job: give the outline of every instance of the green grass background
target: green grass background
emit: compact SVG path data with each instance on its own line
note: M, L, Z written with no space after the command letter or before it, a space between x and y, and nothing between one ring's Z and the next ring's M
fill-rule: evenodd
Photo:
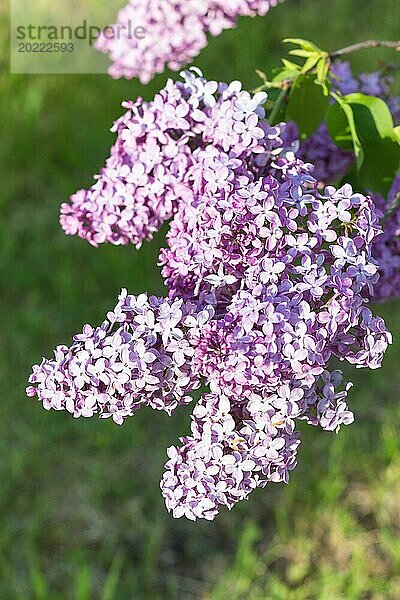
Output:
M105 76L10 76L7 62L8 14L2 2L0 101L1 110L0 179L0 305L2 318L0 329L0 599L70 600L193 599L219 600L400 599L400 412L399 408L400 304L379 307L396 339L380 372L348 371L356 383L350 399L358 421L336 435L305 427L298 465L288 486L270 485L230 512L224 510L214 523L175 521L166 512L158 486L165 459L165 448L189 430L188 410L178 410L172 418L144 410L120 428L108 421L71 419L67 413L46 413L39 404L25 397L24 391L31 364L50 354L56 343L67 343L84 322L100 323L123 285L133 292L164 293L156 262L162 234L139 250L106 246L96 249L79 239L64 236L58 224L59 204L78 188L91 184L91 176L103 163L114 137L107 131L120 112L120 101L142 95L148 99L165 83L162 75L145 88L136 82L114 81ZM213 40L195 63L212 79L242 79L249 88L258 85L255 67L267 70L276 64L283 52L280 40L288 36L310 38L328 50L371 37L399 39L399 0L289 0L264 18L241 20L239 28ZM354 57L355 68L374 69L381 58L395 62L394 52L366 51Z

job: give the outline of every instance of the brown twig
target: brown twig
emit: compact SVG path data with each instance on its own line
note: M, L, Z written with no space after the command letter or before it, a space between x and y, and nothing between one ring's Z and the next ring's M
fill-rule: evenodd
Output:
M376 48L390 48L400 52L400 41L373 40L367 40L367 41L356 43L330 53L330 58L334 60L340 57L363 49Z

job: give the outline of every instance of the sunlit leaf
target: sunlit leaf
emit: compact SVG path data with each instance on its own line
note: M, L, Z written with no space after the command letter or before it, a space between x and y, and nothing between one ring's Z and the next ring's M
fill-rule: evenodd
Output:
M290 94L286 114L286 119L295 121L299 129L301 139L305 139L315 132L324 119L329 105L329 98L324 95L322 87L316 83L314 75L300 75L293 84Z

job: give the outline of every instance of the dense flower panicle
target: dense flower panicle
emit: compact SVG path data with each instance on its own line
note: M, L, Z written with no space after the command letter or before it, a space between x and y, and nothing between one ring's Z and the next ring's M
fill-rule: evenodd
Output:
M366 286L371 290L378 278L376 265L370 260L371 244L380 233L379 223L380 213L376 211L370 199L354 192L348 184L337 190L331 186L320 192L308 171L309 167L289 154L274 162L269 170L271 174L252 182L249 176L219 183L220 187L216 192L199 195L191 205L182 203L172 222L167 237L167 248L161 251L160 260L167 286L172 297L191 297L217 288L223 302L224 290L251 289L253 297L262 293L263 286L279 295L282 280L285 291L303 294L314 302L328 293L335 297L343 291L341 276L345 279L346 287L357 293ZM362 262L367 269L362 272Z
M352 424L354 418L345 401L350 384L339 390L343 386L341 373L337 371L323 371L317 382L308 389L298 388L291 390L285 385L279 386L274 394L268 396L249 391L238 398L212 394L204 395L194 409L192 417L191 436L181 438L182 446L167 449L168 459L161 486L167 507L176 518L184 516L192 520L203 518L212 520L223 506L231 508L238 502L245 499L256 487L264 487L269 483L288 482L290 473L297 465L297 451L300 444L299 436L295 429L295 421L303 419L328 431L335 431L342 425Z
M269 394L272 387L291 379L312 385L328 363L332 355L360 366L378 367L390 339L382 321L367 313L364 296L370 294L378 280L378 267L371 255L373 243L379 234L379 218L370 199L354 193L348 184L337 190L329 186L322 195L316 188L300 162L285 174L260 178L257 183L235 188L229 197L227 192L202 198L190 207L182 206L175 217L167 238L168 249L160 251L164 277L172 297L194 297L199 294L215 293L217 321L210 321L204 328L199 350L203 355L203 372L207 374L213 392L240 395L245 388L256 389L260 385Z
M96 48L108 54L112 64L109 69L109 74L115 78L124 77L130 79L137 76L142 83L148 83L157 73L161 73L168 67L173 70L178 70L193 60L207 44L207 34L218 35L224 30L235 27L238 17L264 15L273 7L283 0L132 0L119 12L116 24L111 26L113 32L119 32L114 37L102 32L96 42ZM139 31L138 27L142 29L140 37L133 30Z
M179 405L190 401L189 394L203 383L209 390L193 409L191 435L182 438L180 447L171 447L161 486L168 508L177 517L213 519L222 505L229 508L266 483L286 481L295 465L299 441L295 425L301 420L333 432L355 420L346 402L351 383L343 382L340 371L332 370L331 362L338 359L361 367L378 368L391 339L382 319L373 315L367 304L379 286L379 265L384 274L382 292L386 296L393 266L387 254L399 251L390 237L400 230L400 224L392 214L389 233L382 235L380 224L385 203L354 192L351 186L323 186L313 175L315 166L297 157L289 143L284 124L271 128L264 119L265 94L249 95L237 81L229 85L207 81L193 70L184 74L184 83L169 83L151 103L127 103L127 112L115 125L118 137L106 166L92 190L79 192L72 204L63 206L63 226L94 243L140 243L172 215L166 246L159 255L170 299L127 296L125 290L102 326L93 330L88 324L70 347L57 347L54 358L34 367L27 394L38 396L46 409L67 410L77 417L98 414L120 423L144 404L170 413Z
M288 472L296 466L296 455L299 444L298 436L289 425L284 428L272 424L273 419L264 419L259 421L242 408L242 417L235 413L228 398L223 396L205 395L194 408L192 419L192 436L182 438L181 448L170 447L167 452L169 458L161 484L167 507L175 517L185 516L193 521L197 518L213 519L222 505L230 508L239 501L243 500L257 487L265 486L267 482L275 482L288 481Z
M369 312L364 296L379 278L370 251L379 232L379 218L370 199L353 192L350 186L320 192L309 172L310 168L289 153L280 155L269 167L272 174L253 181L243 175L232 179L228 168L211 188L198 184L204 190L191 205L181 205L168 238L169 250L162 253L164 268L168 268L171 301L122 296L116 309L108 317L100 342L90 328L82 335L89 336L89 347L82 347L81 335L70 350L62 348L59 356L35 368L29 393L37 394L47 408L68 409L77 416L99 413L120 422L144 403L171 412L178 404L188 402L187 393L199 386L200 377L212 391L194 409L191 436L182 439L182 448L170 448L166 472L161 484L168 508L178 517L213 519L222 505L229 508L266 482L287 481L290 470L294 468L299 441L295 431L295 422L302 419L331 431L354 421L345 401L350 384L341 389L341 377L337 372L329 373L328 365L333 356L360 366L377 368L391 339L382 320ZM180 270L180 264L186 265L186 277ZM190 252L190 260L183 260L184 252Z
M97 413L103 418L110 417L119 424L144 404L169 413L179 404L184 404L192 400L187 394L200 386L199 376L191 365L193 359L195 343L201 327L212 316L212 307L201 311L195 303L164 300L142 294L137 297L128 295L123 291L115 308L100 327L94 328L86 324L81 334L75 335L72 347L58 346L53 360L43 359L41 365L36 365L30 378L31 385L27 391L30 396L36 395L47 410L66 410L76 417L90 417Z
M381 301L400 297L400 203L394 200L400 191L400 175L395 179L387 201L377 194L373 194L373 201L384 216L383 225L383 233L378 239L373 251L374 258L378 261L381 278L378 285L371 294L372 300ZM312 162L315 167L314 176L324 185L341 180L355 160L353 153L337 147L333 142L324 123L319 128L315 134L301 144L298 154L303 160ZM381 72L364 73L356 77L352 74L349 62L338 62L332 64L332 85L344 95L358 92L383 98L388 104L395 125L400 124L400 99L396 96L390 96L390 86L392 82L391 77ZM295 139L298 135L296 126L292 123L286 130L286 143Z
M234 82L229 85L207 81L194 71L183 73L184 81L176 83L169 81L164 89L149 103L142 101L123 103L127 111L115 124L113 130L117 132L117 140L111 150L111 155L96 182L89 190L80 190L71 198L71 202L62 204L60 222L66 234L76 234L95 245L106 242L118 245L132 243L139 247L144 240L149 239L174 212L180 202L192 202L194 194L212 185L229 170L231 178L237 177L248 165L263 162L265 156L281 144L279 127L270 127L263 119L266 96L263 92L252 96L242 89L240 82ZM200 174L205 168L211 180L209 185Z

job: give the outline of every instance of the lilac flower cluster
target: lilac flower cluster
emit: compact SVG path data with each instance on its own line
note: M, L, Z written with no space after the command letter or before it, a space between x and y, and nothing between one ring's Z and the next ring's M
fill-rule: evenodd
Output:
M231 508L238 502L245 499L256 487L265 487L268 482L288 482L290 472L297 464L296 454L300 443L298 434L295 430L295 419L303 418L302 413L306 414L308 422L321 425L325 430L332 431L353 422L354 418L344 401L351 384L347 384L344 390L337 391L343 385L340 371L323 371L317 383L305 390L300 387L292 390L286 385L280 386L268 397L248 391L240 399L214 394L204 395L195 407L192 417L192 435L181 439L181 448L171 447L167 449L168 459L161 487L168 508L176 518L184 516L192 520L198 518L213 519L218 512L221 505ZM307 407L314 405L314 417Z
M400 192L400 175L393 183L388 199L384 199L378 194L373 194L373 201L384 216L383 233L377 240L373 250L373 256L378 261L381 279L371 295L374 301L382 301L400 297L400 203L395 199ZM354 153L339 148L332 142L325 123L319 127L315 134L301 144L298 154L304 161L308 161L315 165L314 176L324 185L336 182L344 177L346 172L354 161ZM400 98L390 95L391 78L382 72L365 73L355 77L348 62L339 62L332 64L332 85L344 95L358 92L383 98L387 103L391 111L395 125L400 124ZM286 136L286 142L294 140L299 136L295 123L290 123L287 129Z
M46 409L67 410L76 417L98 414L120 423L144 404L170 413L179 405L190 401L189 394L203 383L209 390L193 409L191 435L181 439L181 446L168 448L168 460L161 485L168 509L177 517L213 519L222 505L229 508L269 482L288 481L289 473L295 466L299 440L295 425L301 419L332 432L354 420L345 400L350 387L331 366L332 360L345 360L359 367L378 368L391 338L382 319L371 314L367 300L379 280L378 266L372 255L382 215L369 198L354 192L350 186L320 188L312 174L313 167L282 146L284 126L270 127L264 119L265 94L250 95L236 82L229 85L206 81L195 72L189 72L182 83L170 84L150 104L130 102L126 115L116 124L118 138L108 163L95 186L63 209L64 224L92 242L140 243L172 214L166 248L160 252L160 262L169 292L169 299L127 296L123 291L117 306L98 329L86 325L71 347L58 346L54 358L34 367L27 394L38 397Z
M170 301L141 294L137 297L129 295L123 289L117 305L100 327L94 328L85 324L82 332L74 337L74 342L71 347L57 346L52 360L43 359L42 364L34 366L27 392L29 396L37 395L46 410L66 410L76 417L90 417L97 413L103 418L112 417L117 424L121 424L125 418L132 415L144 404L158 410L164 410L170 414L178 405L187 403L192 400L187 394L200 386L199 376L191 366L195 346L201 327L211 318L213 311L211 306L201 311L196 303L184 303L180 300Z
M111 150L111 156L90 190L80 190L71 198L71 202L62 204L60 222L66 234L76 234L95 245L106 242L118 245L132 243L139 247L143 240L149 239L174 212L180 202L191 203L195 194L206 187L210 188L229 170L231 178L236 177L250 163L263 161L265 155L280 143L278 128L272 128L263 120L264 112L261 105L266 101L266 94L260 93L253 97L242 89L240 82L234 82L229 85L206 81L194 70L184 73L184 81L176 83L169 81L164 89L149 103L139 100L123 104L129 110L114 124L113 131L117 132L117 140ZM202 175L206 169L209 182Z
M193 411L192 422L192 436L182 438L182 445L179 449L172 447L167 450L169 459L161 484L167 507L177 518L183 516L193 520L197 518L213 519L222 504L230 508L236 503L247 498L250 492L259 486L264 486L268 481L277 482L288 480L288 472L296 466L296 454L299 443L298 436L289 425L284 429L277 424L273 424L268 417L246 415L245 401L242 408L236 406L234 411L231 402L227 397L210 394L203 396Z
M190 218L178 211L174 220L181 227L172 229L161 261L167 265L171 300L158 300L124 295L105 323L95 331L86 326L71 348L58 348L54 359L34 368L29 395L37 394L46 408L67 409L76 416L111 415L118 424L143 404L169 411L188 400L187 393L199 386L200 379L209 385L210 391L193 410L192 435L182 439L182 447L168 449L169 459L161 485L168 507L176 517L213 519L222 504L230 508L256 488L271 482L288 481L289 472L296 466L296 452L299 442L295 422L302 419L331 431L352 422L353 416L345 404L349 384L343 387L340 374L327 368L333 356L361 367L378 368L391 337L380 318L373 317L363 298L363 291L377 282L377 268L369 253L378 231L378 217L370 200L346 187L339 190L328 187L322 195L308 172L309 167L289 154L275 158L269 167L272 174L249 184L243 176L232 180L228 169L219 188L206 191L207 202L193 201ZM174 253L183 249L190 249L192 269L186 280L174 276L180 265ZM180 295L191 296L191 300L172 299Z
M111 26L113 31L119 31L118 36L111 36L102 32L96 42L96 49L108 54L112 62L108 73L115 78L124 77L130 79L137 76L143 83L148 83L156 74L164 71L167 66L173 70L178 70L193 60L207 44L207 33L216 36L226 29L235 27L238 17L245 16L265 15L268 10L284 0L132 0L119 12L117 24ZM140 37L133 35L129 23L141 28L144 33Z

